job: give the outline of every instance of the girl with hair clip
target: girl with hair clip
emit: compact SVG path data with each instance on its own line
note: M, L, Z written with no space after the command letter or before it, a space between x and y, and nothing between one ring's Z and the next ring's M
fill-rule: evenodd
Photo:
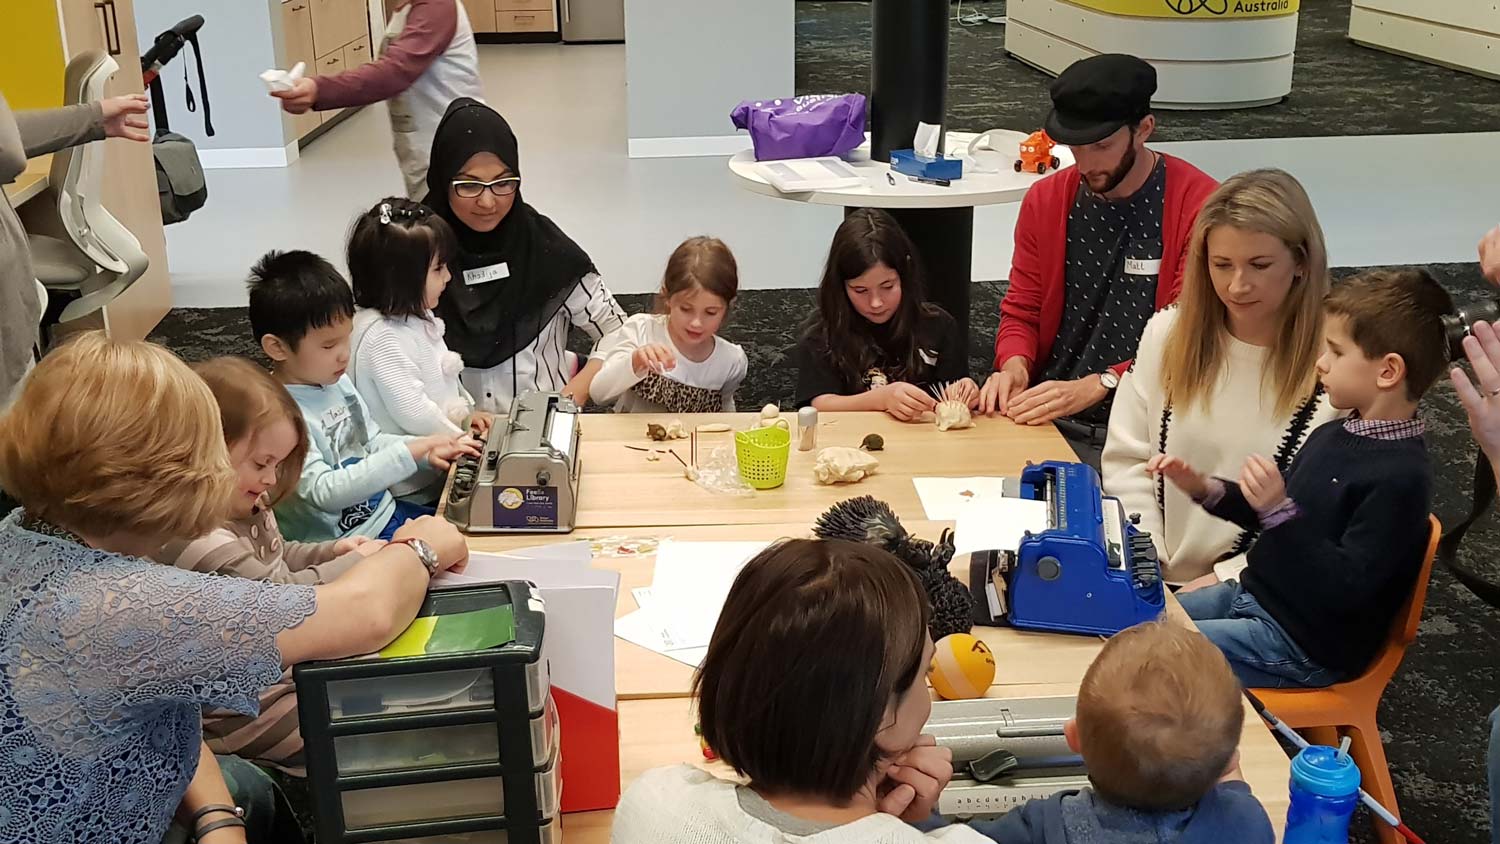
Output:
M924 300L920 264L909 238L890 215L880 210L859 209L848 216L835 233L818 293L818 309L804 330L797 349L798 369L796 404L826 411L882 411L901 421L916 421L935 407L938 396L977 407L980 390L967 373L955 320L939 307Z
M774 544L750 560L735 578L694 682L702 739L745 783L741 784L688 764L648 770L621 796L610 837L615 844L818 841L827 844L916 844L939 841L961 844L993 844L968 826L956 825L925 833L910 824L930 821L939 794L952 775L951 753L922 732L933 706L924 675L935 650L928 633L928 599L910 569L884 550L851 541L796 539Z
M1205 201L1193 228L1180 298L1175 306L1159 312L1147 323L1133 367L1121 380L1112 410L1101 467L1105 493L1118 497L1128 513L1140 513L1140 524L1155 540L1168 582L1198 586L1236 578L1254 535L1213 516L1184 493L1145 470L1154 455L1171 453L1212 476L1237 477L1248 455L1272 455L1283 474L1312 429L1338 416L1319 385L1315 366L1323 345L1323 298L1330 286L1323 235L1310 200L1299 182L1284 171L1269 169L1244 172L1228 179Z
M417 202L390 196L356 219L350 235L347 258L356 307L351 340L350 375L382 431L417 436L460 435L472 428L488 431L490 414L474 411L474 401L460 381L463 360L446 346L444 322L433 313L450 280L449 264L457 249L452 229L442 218Z
M714 237L694 237L682 243L670 257L656 301L655 313L635 315L602 340L592 356L603 364L591 387L593 398L601 404L613 404L615 412L660 412L681 413L735 411L735 391L745 376L748 364L743 348L718 336L738 289L737 264L727 245Z

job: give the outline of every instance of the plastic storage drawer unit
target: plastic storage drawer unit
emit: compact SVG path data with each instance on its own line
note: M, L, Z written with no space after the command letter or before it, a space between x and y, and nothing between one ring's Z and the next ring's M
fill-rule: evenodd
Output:
M419 844L547 844L558 839L560 731L542 648L545 625L544 604L532 583L509 581L430 593L409 629L379 653L355 658L302 664L293 669L318 841L328 844L398 843Z

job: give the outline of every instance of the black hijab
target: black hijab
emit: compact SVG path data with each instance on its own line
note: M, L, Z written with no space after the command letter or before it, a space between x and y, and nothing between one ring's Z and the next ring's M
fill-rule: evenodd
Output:
M470 97L453 100L435 132L427 181L429 193L424 203L451 225L460 247L451 264L453 278L440 299L437 311L446 324L446 344L461 355L467 367L490 368L510 359L531 343L552 320L583 276L597 271L588 255L550 220L527 205L518 189L512 209L495 229L486 233L476 232L464 224L449 206L449 185L473 155L484 152L493 153L519 177L521 173L516 136L500 113ZM509 277L470 285L465 280L464 271L506 263Z

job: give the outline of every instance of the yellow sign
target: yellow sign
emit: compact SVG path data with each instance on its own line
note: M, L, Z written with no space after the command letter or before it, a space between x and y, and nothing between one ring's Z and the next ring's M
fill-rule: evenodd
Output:
M1300 0L1068 0L1076 5L1111 15L1176 19L1232 19L1282 16L1295 13L1299 10Z

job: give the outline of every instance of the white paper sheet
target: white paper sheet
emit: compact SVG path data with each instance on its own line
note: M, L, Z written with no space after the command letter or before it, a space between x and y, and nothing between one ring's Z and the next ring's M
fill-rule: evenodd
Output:
M979 551L998 550L1015 551L1027 530L1037 534L1046 529L1048 520L1047 505L1045 501L987 494L978 496L960 507L955 526L954 538L956 554L967 554Z
M643 609L628 614L615 620L615 636L661 654L695 668L699 666L707 651L706 647L680 649L667 648L666 639L654 613Z
M927 519L937 521L953 521L958 519L960 510L975 498L986 495L1001 496L1003 477L972 477L962 478L940 477L913 477L912 481L925 511Z
M664 633L667 645L673 649L707 647L726 597L739 571L748 560L767 546L766 542L686 542L664 541L658 550L648 612L655 614Z

